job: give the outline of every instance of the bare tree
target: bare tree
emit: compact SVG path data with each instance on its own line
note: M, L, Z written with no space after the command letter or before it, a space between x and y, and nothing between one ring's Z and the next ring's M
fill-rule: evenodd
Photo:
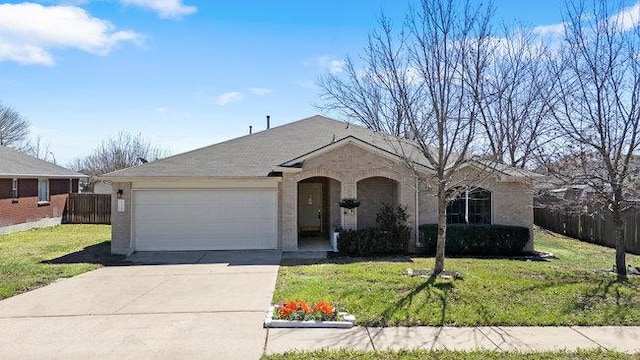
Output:
M410 11L405 26L401 32L395 33L389 20L381 17L380 31L372 34L362 57L362 70L350 58L346 62L344 74L327 74L321 81L323 108L340 112L349 119L363 124L371 129L397 136L409 135L412 141L397 141L396 145L404 156L405 163L416 170L416 176L425 183L433 184L438 198L438 230L434 273L444 270L447 201L451 198L454 180L470 153L480 115L481 85L487 66L490 38L489 29L490 7L474 6L454 0L422 0L417 8ZM426 169L417 169L414 162L416 153L426 159Z
M607 0L592 0L588 9L583 1L567 2L565 18L565 41L555 68L557 80L551 95L557 102L553 108L553 115L566 141L554 151L558 157L567 158L567 154L579 154L572 157L575 170L568 178L589 185L609 210L615 226L616 268L619 276L626 276L626 271L623 211L627 205L625 189L632 190L629 185L629 166L634 154L640 148L640 57L640 30L637 25L628 26L639 14L628 14L620 7L613 7Z
M11 107L0 103L0 145L12 147L20 149L20 146L28 139L30 123L25 119L16 111Z
M54 156L49 143L42 139L42 138L39 134L33 138L19 145L19 149L24 152L28 154L41 160L53 162L55 165L56 161L55 156Z
M168 150L153 145L143 138L141 134L135 135L125 132L120 132L116 137L107 139L102 141L101 145L94 149L91 154L83 158L74 158L68 166L73 169L91 176L95 176L137 165L145 162L159 159L168 155Z
M494 41L494 48L482 87L485 96L481 112L480 122L483 135L486 139L491 155L495 161L519 168L531 167L536 154L555 136L550 126L550 103L546 97L553 83L550 73L545 65L547 50L541 39L528 29L520 27L513 31L504 26L504 35Z

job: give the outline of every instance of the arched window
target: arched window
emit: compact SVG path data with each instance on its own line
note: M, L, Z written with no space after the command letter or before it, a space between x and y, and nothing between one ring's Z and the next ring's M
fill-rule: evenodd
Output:
M459 224L463 223L474 224L491 224L491 195L490 191L480 188L466 189L461 191L459 196L454 200L450 201L447 206L447 223L452 224Z

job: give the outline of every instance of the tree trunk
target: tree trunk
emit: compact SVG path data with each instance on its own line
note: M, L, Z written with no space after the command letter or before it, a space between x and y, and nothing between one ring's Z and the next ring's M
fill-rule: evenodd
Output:
M438 227L436 249L435 264L434 273L441 273L444 269L445 251L446 229L447 224L446 221L446 191L444 182L440 181L438 188Z
M626 262L625 225L622 218L622 213L620 204L620 200L622 196L622 189L614 189L614 201L612 205L612 216L615 228L616 269L618 276L626 277Z

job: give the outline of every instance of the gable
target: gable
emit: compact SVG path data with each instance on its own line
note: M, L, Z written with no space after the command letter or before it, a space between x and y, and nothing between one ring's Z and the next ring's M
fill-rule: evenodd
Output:
M349 136L297 157L279 165L283 167L298 167L306 161L314 161L314 159L323 158L327 157L331 158L335 157L335 153L338 152L342 154L346 154L354 152L358 149L396 162L402 158L393 153L352 136Z

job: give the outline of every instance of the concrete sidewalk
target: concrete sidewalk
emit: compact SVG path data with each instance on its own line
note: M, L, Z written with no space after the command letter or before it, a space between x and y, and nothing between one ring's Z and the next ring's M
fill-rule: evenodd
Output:
M589 349L598 348L629 353L640 353L640 326L626 327L589 327L574 326L570 327L392 327L388 328L356 327L349 329L268 329L265 352L268 354L286 352L292 350L314 350L323 348L338 349L343 348L359 350L412 349L438 350L442 349L468 351L478 349L509 351L543 351Z

